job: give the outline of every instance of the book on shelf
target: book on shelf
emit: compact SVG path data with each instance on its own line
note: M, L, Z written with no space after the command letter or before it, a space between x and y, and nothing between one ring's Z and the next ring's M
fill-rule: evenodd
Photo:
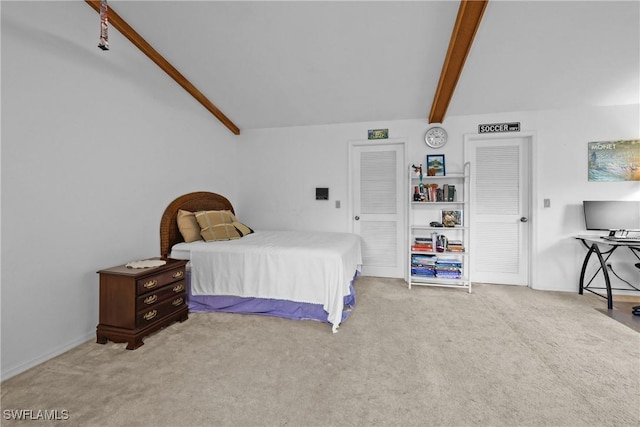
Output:
M464 252L465 248L463 242L460 240L449 240L447 246L447 251L454 252Z
M434 266L437 271L450 272L459 272L462 267L462 263L452 264L442 264L438 262L436 262Z
M446 201L450 202L454 202L456 198L456 192L455 185L451 184L448 185L447 197Z
M417 251L422 251L435 252L438 246L438 242L439 242L437 233L433 233L430 237L415 237L414 242L411 246L411 249Z
M437 201L437 189L438 189L436 184L432 184L427 186L428 190L428 201L434 202L432 201Z
M437 260L435 266L435 271L436 277L440 278L453 279L460 279L462 276L462 264L459 260L451 258L443 258Z
M432 267L412 267L411 270L411 275L415 276L426 277L436 277L436 272L434 268Z
M454 273L444 273L436 271L435 277L439 278L450 279L461 279L462 277L461 273L460 272Z
M435 266L438 259L433 255L411 254L411 265L415 267Z
M460 267L462 264L461 260L457 257L453 256L454 257L440 256L437 259L436 264L440 266L451 266Z
M427 244L415 244L411 246L412 251L434 252L433 244L429 243L425 243Z
M441 188L435 183L425 183L421 189L419 186L414 186L413 202L456 202L456 192L455 185L451 184L443 184Z

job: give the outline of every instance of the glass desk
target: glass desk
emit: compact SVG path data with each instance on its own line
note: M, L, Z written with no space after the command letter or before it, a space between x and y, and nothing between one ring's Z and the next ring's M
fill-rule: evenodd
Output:
M630 288L612 288L607 263L608 259L620 248L626 248L633 253L636 258L640 261L640 242L620 242L605 239L599 236L589 235L574 236L588 249L584 259L580 275L579 292L582 295L585 290L599 296L607 299L608 310L613 308L612 290L640 291L640 288L630 284ZM599 267L585 285L585 273L591 256L595 254ZM592 286L592 281L602 272L605 283L605 288ZM594 290L606 290L606 297L600 293ZM599 249L601 244L604 248L604 250Z

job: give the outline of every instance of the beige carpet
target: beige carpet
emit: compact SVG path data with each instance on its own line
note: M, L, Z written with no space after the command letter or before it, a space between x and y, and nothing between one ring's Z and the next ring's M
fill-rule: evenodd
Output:
M85 343L65 354L2 383L2 425L51 425L42 421L18 422L6 419L6 409L67 410L69 419L56 425L72 426L399 426L418 425L451 426L640 426L640 334L597 311L604 301L592 296L535 291L522 287L476 285L472 294L457 289L419 288L408 290L402 281L361 277L357 282L358 306L336 335L326 323L229 314L192 314L187 322L174 325L145 339L145 345L134 351L124 350L124 344Z

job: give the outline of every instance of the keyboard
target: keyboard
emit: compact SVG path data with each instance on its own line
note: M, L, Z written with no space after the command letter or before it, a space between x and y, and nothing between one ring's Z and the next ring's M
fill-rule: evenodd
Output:
M630 243L635 243L640 244L640 236L626 237L607 236L603 236L602 238L613 242Z

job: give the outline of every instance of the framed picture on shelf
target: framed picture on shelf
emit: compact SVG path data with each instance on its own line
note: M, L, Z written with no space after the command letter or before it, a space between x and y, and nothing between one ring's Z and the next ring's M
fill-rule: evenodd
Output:
M448 227L463 226L463 211L459 209L455 210L442 210L441 215L442 223L444 227Z
M445 162L445 158L444 154L440 154L436 155L427 155L426 158L427 172L427 176L445 176L446 174Z

